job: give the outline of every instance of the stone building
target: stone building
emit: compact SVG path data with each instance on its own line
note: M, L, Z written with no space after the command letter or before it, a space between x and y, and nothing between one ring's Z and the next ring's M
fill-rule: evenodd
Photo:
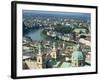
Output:
M50 54L52 56L50 57L56 60L57 56L57 50L55 46L55 43L53 43L53 48Z
M42 45L40 44L39 43L38 50L39 48L37 56L36 55L37 59L37 62L36 60L38 68L42 69L40 68L46 68L46 65L50 64L51 64L52 67L52 65L50 61L52 61L52 59L56 60L57 58L57 50L55 46L55 43L53 43L53 47L51 51L51 53L47 54L46 52L45 54L43 50L42 52ZM51 65L49 65L49 66L50 66Z
M84 61L85 58L82 52L83 51L78 50L80 49L79 43L74 49L74 53L73 51L71 58L72 66L77 67L84 66L84 65L85 61L84 63L85 59Z
M39 48L38 46L39 51L37 55L37 64L38 68L41 68L39 69L44 68L45 68L45 64L46 66L45 61L45 54L43 54L42 50L41 52L42 48L41 44L39 44Z

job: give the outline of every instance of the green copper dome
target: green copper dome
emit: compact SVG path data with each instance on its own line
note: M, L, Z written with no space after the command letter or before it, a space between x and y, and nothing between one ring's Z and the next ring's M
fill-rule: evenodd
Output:
M75 60L84 60L84 57L81 51L76 51L72 53L72 59Z

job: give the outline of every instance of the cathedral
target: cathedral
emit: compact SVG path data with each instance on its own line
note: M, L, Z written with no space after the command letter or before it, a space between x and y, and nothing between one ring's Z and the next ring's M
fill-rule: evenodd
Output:
M41 42L38 46L38 50L37 59L37 64L38 68L41 68L39 69L44 68L45 68L49 65L50 67L51 59L52 59L56 60L57 56L57 50L55 46L55 43L53 43L53 47L51 53L49 54L44 54L42 51L42 47ZM51 66L52 68L52 63Z
M75 47L74 48L74 52L72 54L71 58L72 66L76 67L83 66L84 66L85 60L85 59L84 55L80 49L80 45L79 44Z
M48 54L44 54L42 50L42 46L40 43L38 46L38 50L37 59L36 63L37 63L38 68L42 69L43 68L52 68L53 67L53 63L55 60L55 63L58 57L58 53L59 55L58 50L55 45L55 41L53 44L53 47L50 53ZM74 67L84 66L85 60L85 58L81 50L80 49L80 45L78 45L80 44L76 45L73 49L72 53L70 53L71 55L70 62L71 60L71 65ZM63 52L63 53L60 53L60 55L63 54L66 50L64 43L62 48ZM60 57L62 57L61 55Z

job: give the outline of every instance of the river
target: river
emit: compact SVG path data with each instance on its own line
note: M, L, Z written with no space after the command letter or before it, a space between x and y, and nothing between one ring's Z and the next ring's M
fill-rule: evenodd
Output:
M42 33L43 29L40 29L36 30L32 30L24 36L27 36L31 37L32 40L35 40L40 41L45 39L41 36L41 31Z

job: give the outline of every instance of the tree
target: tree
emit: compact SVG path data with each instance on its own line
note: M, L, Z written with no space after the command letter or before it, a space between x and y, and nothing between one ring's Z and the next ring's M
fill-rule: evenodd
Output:
M71 33L73 29L69 26L63 26L59 27L56 27L55 30L56 31L64 34Z

